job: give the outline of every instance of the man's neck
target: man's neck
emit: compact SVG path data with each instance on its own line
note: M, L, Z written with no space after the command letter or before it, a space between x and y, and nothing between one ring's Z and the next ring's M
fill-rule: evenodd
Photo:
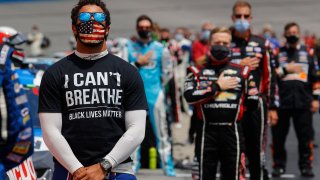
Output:
M234 33L235 37L242 39L248 39L250 35L250 31L249 30L244 32L235 31Z
M300 43L296 43L294 44L287 44L289 48L294 49L298 49L298 44Z
M92 54L97 53L104 52L107 48L105 41L100 45L96 47L92 47L84 46L81 42L77 41L77 46L76 50L81 53L88 54Z
M151 38L145 38L147 39L139 38L139 41L143 43L144 44L146 44L150 42L151 40Z

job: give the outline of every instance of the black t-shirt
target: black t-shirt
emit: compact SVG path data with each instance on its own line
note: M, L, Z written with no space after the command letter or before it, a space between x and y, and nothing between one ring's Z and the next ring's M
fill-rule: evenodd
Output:
M52 65L44 74L40 85L39 102L39 113L62 113L62 134L66 139L75 155L84 166L92 165L100 161L103 157L109 153L126 130L125 127L125 111L139 110L143 110L147 109L147 103L143 83L139 73L137 69L125 61L113 55L109 54L102 58L95 60L84 60L73 54L72 54ZM131 161L129 158L124 162Z

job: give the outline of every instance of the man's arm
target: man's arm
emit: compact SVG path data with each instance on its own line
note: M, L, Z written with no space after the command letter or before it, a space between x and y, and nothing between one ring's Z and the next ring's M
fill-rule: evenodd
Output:
M63 137L61 133L62 121L62 114L60 113L39 113L39 116L42 130L43 134L43 138L48 148L53 155L69 172L73 174L74 172L83 166L78 160L75 156L73 152L65 138Z
M209 100L215 96L221 91L236 88L238 83L235 77L229 78L225 78L223 73L221 73L221 74L216 82L210 81L200 81L197 76L198 76L196 71L199 71L194 67L190 67L189 69L188 67L187 77L185 83L185 85L184 96L188 103L192 104L196 104L203 103Z
M173 64L171 55L169 50L165 47L163 49L161 61L162 75L162 82L163 86L165 86L173 76Z
M145 134L146 116L147 113L146 110L136 110L132 111L129 111L125 112L125 119L126 131L123 135L118 141L112 150L105 158L111 163L112 167L115 167L122 162L128 158L142 142L144 138Z
M125 112L125 119L126 131L113 148L110 153L105 156L105 159L111 164L111 168L113 168L128 158L142 142L144 138L145 133L146 117L146 110L134 110ZM93 165L86 168L87 177L90 179L103 179L107 173L102 167L100 163L98 163Z
M184 87L184 96L187 102L191 104L197 104L202 103L206 101L211 99L213 96L217 95L220 90L220 88L216 83L212 83L212 81L208 81L208 86L206 87L200 87L199 85L200 81L199 81L197 76L197 72L193 72L192 69L194 69L194 71L198 71L199 70L194 67L189 67L187 73L186 82L185 80Z

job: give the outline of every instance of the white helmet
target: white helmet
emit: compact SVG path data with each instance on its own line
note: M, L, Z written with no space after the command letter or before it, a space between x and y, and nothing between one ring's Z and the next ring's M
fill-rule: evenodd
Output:
M6 39L12 36L17 34L18 33L14 28L6 26L0 26L0 43L2 43L6 41Z

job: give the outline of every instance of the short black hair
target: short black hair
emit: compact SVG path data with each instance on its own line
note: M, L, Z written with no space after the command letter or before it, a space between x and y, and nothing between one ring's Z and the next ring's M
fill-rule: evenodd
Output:
M296 26L300 32L300 28L299 25L295 22L290 22L286 24L284 28L284 33L285 33L292 27Z
M79 11L82 7L90 4L91 5L96 5L100 7L102 9L106 16L106 24L108 27L111 23L110 13L106 6L106 5L103 1L99 0L79 0L79 1L74 7L71 12L72 25L76 25L77 20L79 13Z
M149 16L145 15L140 15L137 19L136 23L136 27L138 27L138 25L141 21L146 20L148 20L150 22L152 29L154 25L153 26L153 22Z

